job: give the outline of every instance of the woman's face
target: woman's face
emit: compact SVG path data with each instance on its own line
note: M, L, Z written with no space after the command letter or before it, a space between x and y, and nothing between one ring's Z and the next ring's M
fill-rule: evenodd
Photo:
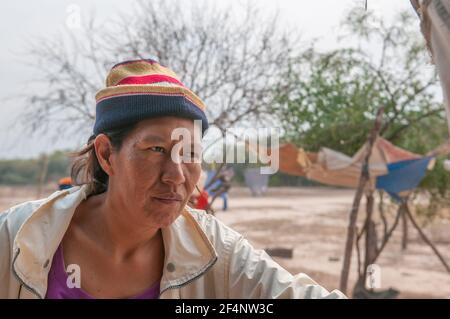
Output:
M108 192L110 191L122 201L121 206L125 206L129 214L144 214L144 216L133 216L139 219L143 217L155 227L167 227L179 216L193 191L201 173L201 130L195 126L193 120L173 117L162 117L142 121L138 123L134 130L125 138L119 151L112 152L110 156L110 167ZM173 139L172 134L177 129L183 128L185 134L181 139L177 133Z

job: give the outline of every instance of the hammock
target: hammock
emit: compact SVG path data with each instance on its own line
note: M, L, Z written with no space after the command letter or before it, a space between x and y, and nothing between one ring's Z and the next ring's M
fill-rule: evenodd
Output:
M417 187L425 175L427 169L432 168L434 156L422 156L397 147L379 136L375 141L369 161L369 171L370 179L366 187L371 190L378 189L385 189L393 198L398 199ZM321 148L318 153L308 153L301 149L297 149L293 144L280 147L280 170L285 173L300 172L309 179L328 185L354 188L358 186L367 144L363 145L352 157L328 148ZM294 158L297 162L297 167L292 164ZM289 162L288 166L282 162ZM281 156L290 156L285 158Z

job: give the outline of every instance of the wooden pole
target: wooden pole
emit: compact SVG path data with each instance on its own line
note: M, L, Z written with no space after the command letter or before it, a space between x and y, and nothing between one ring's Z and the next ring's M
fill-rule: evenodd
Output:
M377 252L377 240L376 231L374 223L372 219L373 215L374 201L373 192L372 192L366 196L366 204L367 222L366 227L365 250L365 259L363 272L363 280L367 274L367 267L372 264Z
M384 109L383 106L378 110L374 125L370 133L366 144L365 155L362 167L362 170L357 190L354 199L351 211L350 211L346 242L344 255L344 259L341 273L340 284L340 289L345 295L347 292L347 287L353 247L355 238L357 217L361 199L366 185L370 178L369 173L369 161L374 143L380 131Z
M419 0L410 0L411 4L415 11L418 16L420 17L420 5Z
M397 226L399 222L402 212L403 208L403 204L401 205L399 205L396 216L394 222L392 226L384 237L383 241L380 248L377 251L377 253L372 262L373 263L375 263L378 258L383 250L387 244Z
M448 140L426 154L426 156L436 157L439 156L444 156L450 153L450 139L448 139Z
M402 250L406 250L407 249L408 235L408 229L407 216L406 209L404 209L402 213L402 239L401 244Z
M406 202L405 205L405 211L410 220L413 225L417 230L419 233L421 237L425 242L425 243L429 245L433 251L442 263L448 272L450 272L450 268L443 257L438 250L433 244L427 237L415 220L410 211L409 207Z
M380 217L382 221L383 225L383 238L385 239L387 236L388 225L384 210L384 194L382 190L380 190L378 191L379 195L379 205L378 205Z

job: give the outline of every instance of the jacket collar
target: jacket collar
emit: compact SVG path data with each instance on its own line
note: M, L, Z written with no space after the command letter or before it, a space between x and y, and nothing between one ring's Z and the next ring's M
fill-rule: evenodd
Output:
M13 244L13 251L14 255L12 269L19 281L40 298L44 298L46 293L48 274L53 256L69 225L76 208L91 192L89 186L84 185L63 191L56 192L49 197L27 218L18 231ZM171 288L176 288L188 283L206 272L217 261L217 254L212 244L199 224L190 212L190 208L186 207L182 214L168 227L162 229L165 252L165 259L163 273L160 286L161 292Z

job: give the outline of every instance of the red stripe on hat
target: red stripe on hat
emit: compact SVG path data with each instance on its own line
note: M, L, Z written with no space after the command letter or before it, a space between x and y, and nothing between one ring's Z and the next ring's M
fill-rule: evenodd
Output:
M117 85L130 84L151 84L159 82L166 82L173 83L177 84L181 86L184 86L180 81L172 77L164 75L147 75L143 76L133 76L127 77L121 80Z

